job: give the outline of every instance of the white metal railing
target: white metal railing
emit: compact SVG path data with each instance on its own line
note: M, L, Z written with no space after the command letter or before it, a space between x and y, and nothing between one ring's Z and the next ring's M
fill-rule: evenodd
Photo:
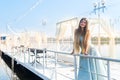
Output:
M116 62L120 63L120 60L116 59L107 58L103 57L99 57L88 55L76 54L72 55L69 53L57 51L44 49L39 49L42 50L43 50L43 72L45 72L45 58L46 60L45 56L45 52L51 52L55 54L55 70L56 68L57 61L58 57L57 59L57 54L61 54L74 56L74 71L75 69L74 75L74 79L77 80L78 75L77 74L77 58L75 57L79 56L84 57L91 59L91 58L94 59L107 61L107 76L101 74L101 76L107 77L108 80L111 80L112 79L110 75L110 62ZM37 52L36 54L36 48L35 51L35 58L36 56ZM99 73L94 73L97 74ZM35 60L36 61L36 57ZM36 62L35 63L36 66ZM28 51L29 51L29 50L28 49ZM29 61L28 60L28 62L29 62Z

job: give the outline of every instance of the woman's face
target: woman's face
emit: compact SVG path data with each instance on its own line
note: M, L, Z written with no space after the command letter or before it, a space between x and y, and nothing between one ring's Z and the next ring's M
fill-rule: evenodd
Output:
M85 27L87 23L86 20L82 20L80 21L80 25L83 29Z

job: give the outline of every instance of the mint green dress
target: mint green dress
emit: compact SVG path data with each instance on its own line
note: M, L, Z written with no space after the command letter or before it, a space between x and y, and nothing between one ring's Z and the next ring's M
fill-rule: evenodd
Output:
M107 77L104 77L107 75L107 71L105 65L102 60L92 59L94 58L89 58L81 57L80 55L80 57L79 61L80 59L79 63L78 76L78 80L107 80ZM88 55L90 55L100 57L100 53L96 50L98 49L95 49L95 46L94 48L91 44L88 51ZM80 42L82 43L83 39L82 35L80 38ZM82 45L80 45L81 47L82 49Z

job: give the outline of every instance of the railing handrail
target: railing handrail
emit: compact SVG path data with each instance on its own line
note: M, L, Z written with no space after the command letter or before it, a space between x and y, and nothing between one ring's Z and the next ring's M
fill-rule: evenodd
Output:
M104 57L101 57L89 55L79 54L73 54L73 56L80 56L88 58L92 58L97 59L106 60L116 62L120 62L120 59L116 59ZM52 52L59 53L60 54L71 55L71 53L58 51L51 50L45 49L39 49L41 50L45 50L47 53L47 51Z

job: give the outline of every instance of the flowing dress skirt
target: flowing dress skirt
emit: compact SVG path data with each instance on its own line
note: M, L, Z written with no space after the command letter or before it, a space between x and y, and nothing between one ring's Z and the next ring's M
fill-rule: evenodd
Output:
M107 75L107 71L104 62L103 64L103 60L94 59L92 58L80 57L78 74L78 80L107 80L107 77L104 77ZM92 46L90 46L88 53L89 55L96 56L100 57L100 55L98 51Z

